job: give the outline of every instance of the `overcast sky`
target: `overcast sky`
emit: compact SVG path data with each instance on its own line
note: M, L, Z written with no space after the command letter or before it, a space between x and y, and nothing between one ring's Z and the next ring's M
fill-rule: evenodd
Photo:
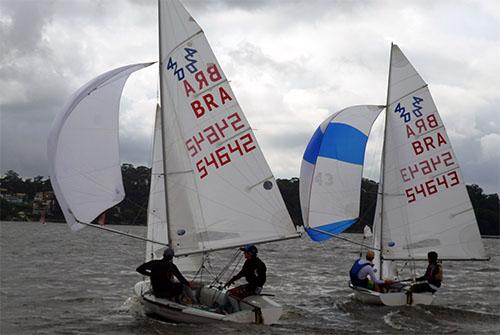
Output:
M348 1L342 0L264 1L182 1L203 29L251 125L276 177L298 177L302 154L311 134L327 116L347 106L359 104L385 104L390 46L391 42L397 43L427 83L446 127L467 184L477 183L488 193L500 192L500 23L500 1ZM47 176L46 142L52 121L74 91L100 73L127 64L158 60L157 1L123 0L83 1L71 0L0 0L0 173L12 169L24 177ZM150 166L153 123L158 89L157 67L152 66L131 76L124 90L121 113L121 161ZM376 123L366 157L365 176L377 180L381 138L381 122Z

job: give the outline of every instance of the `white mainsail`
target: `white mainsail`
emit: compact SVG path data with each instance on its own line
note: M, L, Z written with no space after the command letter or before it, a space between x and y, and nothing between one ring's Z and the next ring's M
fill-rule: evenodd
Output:
M359 216L361 179L366 145L371 128L375 120L382 110L383 106L360 105L347 108L340 111L327 118L317 129L311 139L305 151L300 172L300 199L304 223L308 235L316 242L332 237L324 233L339 234L356 222Z
M381 182L383 183L382 189L381 246L383 259L427 259L427 251L435 250L441 259L485 259L485 254L474 213L458 163L442 121L426 84L397 46L392 44L385 132Z
M178 255L228 248L245 244L270 241L296 236L296 232L287 211L274 178L257 144L256 139L200 27L178 1L160 1L159 15L160 19L160 69L164 147L167 193L167 210L171 245Z
M89 223L107 209L122 201L125 195L123 187L119 157L118 128L118 118L121 93L124 85L130 74L145 67L149 66L154 63L142 63L121 67L102 74L81 87L72 97L54 121L48 140L48 151L50 180L56 196L65 218L72 230L78 230L84 226L78 222Z

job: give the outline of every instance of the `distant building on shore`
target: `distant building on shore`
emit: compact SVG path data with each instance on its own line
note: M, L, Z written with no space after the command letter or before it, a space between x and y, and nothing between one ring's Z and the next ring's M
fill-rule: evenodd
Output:
M43 210L46 215L51 215L54 209L55 203L55 197L52 191L46 192L37 192L33 200L32 211L33 216L40 216Z
M13 204L20 205L25 204L26 202L26 194L24 193L12 193L8 191L8 190L4 188L0 188L0 198L2 198L8 202Z

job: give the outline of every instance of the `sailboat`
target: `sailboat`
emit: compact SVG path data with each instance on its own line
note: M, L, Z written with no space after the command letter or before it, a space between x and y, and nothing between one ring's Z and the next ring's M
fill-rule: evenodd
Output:
M313 241L322 241L337 236L359 220L360 188L366 145L371 127L381 110L385 107L385 125L379 185L374 223L373 249L375 254L374 266L380 279L399 280L400 263L413 264L418 261L426 261L428 251L436 251L442 261L487 260L474 213L458 163L445 129L427 85L396 44L391 44L391 50L388 91L386 106L358 106L347 108L326 119L314 133L305 151L301 168L300 199L306 231ZM355 298L366 303L393 305L420 304L427 305L432 303L435 295L430 293L411 293L409 285L399 285L384 294L351 285ZM413 281L416 275L412 272Z
M73 96L55 121L49 137L48 152L52 185L67 222L74 231L89 226L118 233L146 241L146 260L160 258L166 246L174 250L181 271L193 270L197 275L204 271L211 252L234 249L240 256L239 247L249 244L269 243L299 237L288 213L274 177L259 147L255 137L201 28L178 0L160 1L158 3L160 57L159 66L161 103L156 112L147 238L137 236L91 223L103 212L122 201L125 195L121 175L118 151L118 137L119 103L124 83L130 74L153 64L147 63L129 65L108 72L87 83ZM282 313L282 307L265 294L250 296L238 302L241 309L227 315L220 310L226 291L220 286L221 272L206 283L195 276L194 295L197 301L176 301L157 298L152 294L148 280L139 281L133 288L149 314L155 314L174 322L203 323L217 321L272 324L277 322Z

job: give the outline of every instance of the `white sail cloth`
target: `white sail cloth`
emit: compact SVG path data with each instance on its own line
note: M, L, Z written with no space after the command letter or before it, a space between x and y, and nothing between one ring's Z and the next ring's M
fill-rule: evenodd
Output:
M273 176L231 88L200 27L178 1L160 1L160 45L162 100L164 130L169 228L172 245L177 254L188 254L286 238L296 233Z
M163 167L163 144L161 130L161 115L160 106L157 107L155 122L153 145L153 155L151 171L150 188L148 206L147 229L147 239L151 241L146 242L146 261L154 259L162 258L165 246L161 244L150 242L153 241L160 242L165 244L169 244L168 235L168 230L166 212L165 185Z
M162 258L165 245L169 243L169 231L167 221L164 174L163 165L163 146L161 126L161 111L159 105L156 112L153 147L153 156L151 172L151 179L148 206L147 231L146 256L146 261ZM185 257L181 257L177 259L175 263L184 275L188 277L197 273L201 266L203 256L200 254Z
M382 229L381 246L383 259L426 259L428 250L435 250L441 259L484 259L485 255L475 216L456 157L453 151L446 131L426 84L398 47L393 44L391 54L387 116L381 181L383 181Z
M123 200L124 194L119 157L118 128L118 119L120 99L123 87L130 74L154 63L142 63L121 67L105 73L90 81L76 92L54 121L48 140L49 171L51 183L65 218L72 230L78 230L84 226L77 221L89 223L106 210Z
M356 222L359 215L360 190L366 144L373 123L382 110L383 106L362 105L350 107L342 110L329 117L317 128L306 149L303 158L300 175L300 200L304 223L307 232L311 239L318 241L327 239L332 236L323 233L339 234Z

